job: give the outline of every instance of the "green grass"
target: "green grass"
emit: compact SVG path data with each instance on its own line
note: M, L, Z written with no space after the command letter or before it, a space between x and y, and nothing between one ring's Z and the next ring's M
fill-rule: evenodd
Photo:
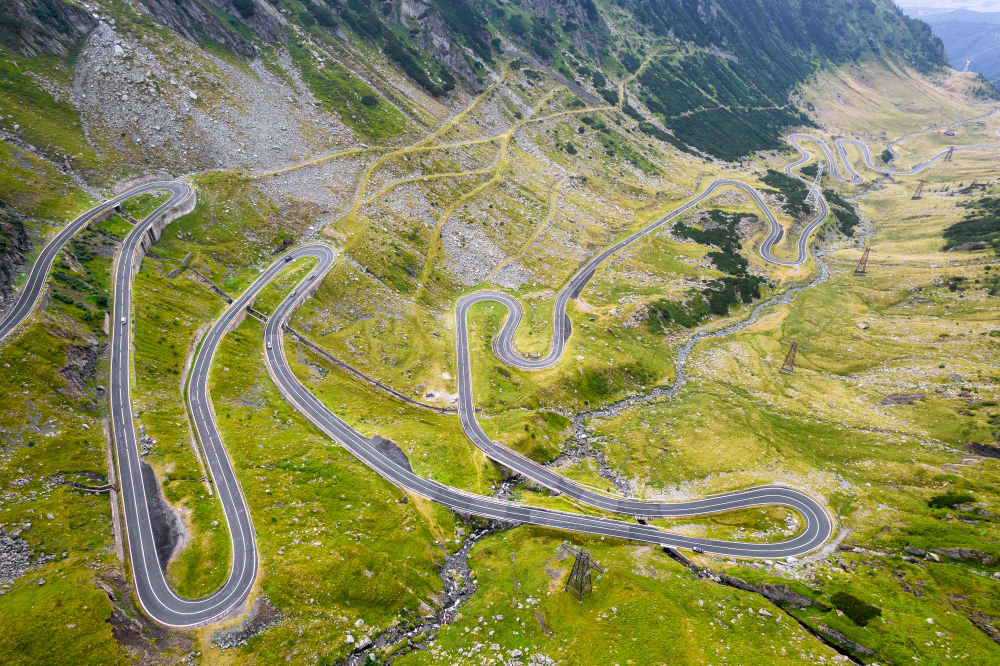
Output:
M122 205L122 209L136 219L141 221L163 203L170 197L169 193L161 192L152 192L143 194L126 200Z
M84 134L79 114L68 101L58 101L38 84L30 73L58 79L72 77L65 64L44 56L25 58L6 48L0 47L0 105L6 114L14 117L3 121L4 128L12 132L14 122L19 125L25 140L53 158L58 154L68 153L74 166L83 168L96 167L100 160Z
M123 239L128 235L132 228L131 224L118 215L113 216L94 225L94 228L107 235Z
M564 409L567 405L576 410L612 402L629 393L640 392L672 380L672 351L665 348L655 349L651 354L641 339L645 331L639 329L611 328L607 320L591 322L572 307L569 315L574 321L574 333L561 360L551 369L540 372L524 372L508 367L493 355L491 342L506 315L506 310L497 304L478 304L470 311L473 388L477 404L483 408L485 414L508 414L515 409L540 410ZM538 309L547 320L551 318L551 310L546 306ZM547 352L547 336L539 335L537 339L546 340L543 349ZM502 423L509 426L509 416L504 416ZM485 421L484 425L490 433L490 421Z
M76 187L71 178L58 172L52 165L4 141L0 146L0 200L15 207L29 218L38 218L62 226L91 206L92 202L88 195Z
M127 664L132 662L112 634L112 625L105 620L111 615L111 604L105 592L96 587L93 574L82 562L70 560L46 567L45 572L33 572L28 579L6 593L0 602L0 656L5 664L22 665L45 663L106 664ZM44 578L45 585L37 584Z
M656 520L649 523L667 530L700 537L747 542L764 543L788 540L804 530L806 524L801 515L794 511L783 507L760 507L682 519Z
M498 644L505 655L518 648L527 656L540 653L560 663L584 664L717 663L769 663L779 653L783 663L816 663L819 654L828 659L833 654L791 622L761 616L756 611L764 605L758 596L694 578L685 569L654 548L527 527L488 537L472 551L471 561L480 589L463 607L454 622L442 628L431 648L406 655L397 661L402 664L468 663L457 652L470 650L476 643ZM564 539L587 550L608 570L602 575L594 574L594 590L586 594L582 603L564 589L574 559L557 548ZM494 649L473 654L495 654Z
M304 260L298 260L286 265L272 281L265 287L261 291L254 301L254 308L266 315L270 315L291 289L301 281L317 263L316 258L308 257Z
M377 94L373 89L338 63L328 60L322 68L316 66L313 54L294 34L289 36L289 51L293 60L301 71L302 77L325 110L339 116L344 124L370 139L388 139L407 131L409 123L406 118L382 97L374 107L364 104L362 100L365 96Z
M288 342L288 356L295 359L293 370L306 387L335 413L365 436L381 435L395 442L408 455L412 467L416 473L443 483L479 493L489 494L500 479L499 471L466 439L456 416L441 414L407 405L356 379L293 342Z
M6 585L0 600L0 662L14 664L47 663L64 660L82 664L126 662L125 655L113 636L108 620L112 612L106 594L96 587L96 578L117 567L110 524L111 516L108 495L82 493L54 482L59 477L90 484L106 475L103 402L89 381L79 390L60 371L68 365L67 352L107 339L80 318L80 311L54 300L44 312L35 316L0 348L0 390L9 397L0 413L0 429L6 441L0 465L0 487L5 488L0 520L8 533L30 522L32 527L22 534L34 556L55 554L55 560ZM108 271L109 262L103 261L103 271ZM99 361L99 377L104 360Z
M254 519L262 565L261 590L285 618L280 625L251 639L248 646L236 649L241 659L260 664L282 663L293 645L303 659L342 659L353 646L344 640L350 631L356 638L365 630L354 627L360 618L366 627L382 629L398 617L414 617L422 599L428 603L441 586L436 570L446 551L454 549L456 522L447 511L429 502L402 493L309 426L271 384L259 348L261 324L250 318L224 339L209 383L222 437L232 457Z
M256 278L260 267L274 260L272 252L303 232L310 222L309 208L298 203L281 208L244 172L205 172L194 179L198 192L198 205L194 212L171 223L164 231L156 250L157 255L179 265L188 252L195 253L191 265L232 294L238 294Z

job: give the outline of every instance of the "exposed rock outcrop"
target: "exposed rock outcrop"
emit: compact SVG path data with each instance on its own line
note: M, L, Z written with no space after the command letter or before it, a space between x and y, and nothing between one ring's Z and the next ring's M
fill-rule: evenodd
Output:
M12 298L13 285L24 264L24 258L32 249L32 244L23 221L23 217L9 209L1 209L0 214L0 309Z
M97 25L97 20L80 6L56 0L12 0L3 3L3 10L0 14L0 42L15 49L27 57L42 54L63 58L68 56L76 44Z
M0 528L0 584L4 584L16 579L25 574L30 568L44 564L56 558L56 553L36 555L31 551L27 541L19 537L22 532L31 528L31 523L25 523L10 533Z
M856 653L868 656L874 656L875 652L868 648L851 641L842 633L823 624L822 624L815 630L827 638Z
M784 603L795 607L804 608L814 605L829 610L825 605L814 601L803 595L794 592L785 584L752 584L739 578L720 573L719 578L723 584L750 592L755 592L776 603Z
M111 604L111 616L106 620L110 625L114 638L137 663L153 665L178 663L176 654L190 652L193 646L190 633L173 631L167 629L149 619L136 605L131 583L118 571L113 572L105 570L98 573L96 580L96 587L104 592Z
M481 88L476 82L476 75L468 63L464 49L452 42L446 25L431 3L423 0L401 0L397 16L389 18L409 27L416 25L420 27L414 36L418 44L451 71L463 79L473 84L473 89L477 91Z
M212 643L223 650L238 647L246 644L248 640L265 630L280 623L282 618L281 614L270 604L266 597L261 596L255 600L248 615L239 625L217 631L212 636Z
M884 406L889 405L907 405L926 397L926 393L915 393L901 394L892 394L887 396L880 401L879 404Z
M975 549L960 547L954 547L952 548L939 548L931 549L931 552L943 557L954 560L972 560L979 561L985 565L991 565L997 562L995 558L981 551Z
M156 19L195 44L206 39L220 44L233 53L249 58L257 56L257 48L225 25L201 3L190 0L144 0L143 5ZM254 10L250 16L245 16L236 9L233 4L225 0L209 0L210 4L223 12L238 18L244 24L258 37L267 42L286 42L277 13L271 12L265 3L253 3Z
M92 381L96 375L97 363L101 354L102 346L98 344L96 338L83 345L73 344L68 344L66 348L66 364L60 369L59 373L68 383L58 390L68 397L78 399L84 397Z

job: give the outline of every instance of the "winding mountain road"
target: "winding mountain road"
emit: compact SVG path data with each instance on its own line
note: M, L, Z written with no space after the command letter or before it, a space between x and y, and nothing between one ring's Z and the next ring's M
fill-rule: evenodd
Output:
M274 262L227 308L205 336L193 363L189 391L190 409L227 521L233 548L229 578L217 591L201 599L182 599L170 588L158 558L131 407L130 389L132 281L146 246L155 240L156 223L194 193L187 184L172 181L154 182L139 186L105 202L73 221L43 249L13 310L0 325L0 338L7 335L30 314L43 288L50 267L63 244L90 221L126 199L150 191L168 191L171 197L128 233L115 269L109 390L110 408L131 565L140 605L151 618L167 626L184 627L203 625L242 609L258 574L257 547L248 507L214 419L208 388L212 360L225 333L238 324L257 295L293 260L313 256L319 262L285 298L265 324L263 342L266 366L279 389L313 424L390 482L458 511L496 519L681 548L695 548L730 557L779 558L806 554L822 546L833 535L833 518L813 497L792 488L771 485L684 502L649 502L603 494L580 485L487 438L475 417L468 330L468 311L476 302L493 301L505 306L510 314L492 345L497 356L509 365L526 370L549 368L561 358L571 329L566 309L608 257L695 207L722 187L737 187L748 193L770 223L769 234L758 251L767 262L793 266L806 262L808 238L828 214L820 189L790 171L810 158L798 141L810 139L819 145L828 159L833 175L847 183L859 178L847 162L841 139L837 148L851 176L845 179L837 170L830 147L812 135L798 134L789 138L802 157L785 168L786 173L805 182L821 205L800 236L794 260L775 259L770 250L782 238L783 229L756 189L735 179L714 180L703 193L597 255L572 277L560 291L555 302L553 334L549 353L540 359L525 358L514 350L514 335L522 317L521 305L512 296L494 291L475 292L459 299L456 308L460 424L469 438L491 458L545 486L574 499L610 512L645 518L693 516L757 506L782 505L798 511L806 520L802 533L778 543L747 543L687 537L634 522L533 507L469 493L419 476L382 454L379 449L320 402L293 374L287 362L283 342L284 326L297 307L313 293L335 261L334 249L318 242L296 248ZM904 173L916 173L941 157L943 153ZM862 150L869 168L874 168L866 147Z
M881 174L888 174L894 176L908 176L917 174L946 156L950 150L944 150L907 170L898 170L888 165L878 166L873 163L868 146L862 142L852 139L839 139L835 141L838 156L849 176L844 176L839 169L838 162L827 143L822 139L810 134L798 133L789 136L788 140L800 153L800 159L784 169L787 173L793 167L808 161L809 155L799 142L805 140L811 141L819 146L824 155L832 176L841 182L855 184L863 182L862 178L854 169L847 154L845 146L852 145L859 149L866 167ZM957 147L953 147L955 153L986 148L1000 148L1000 142Z
M641 524L534 507L473 494L420 477L383 454L367 439L338 417L312 394L293 374L287 362L283 342L284 325L300 303L308 297L307 285L317 285L333 263L334 251L324 244L311 244L292 250L292 257L313 256L320 261L294 291L282 301L266 324L264 334L265 360L271 376L286 398L323 432L341 444L382 476L400 487L438 502L454 510L490 518L684 548L702 547L705 551L736 557L765 557L778 558L807 553L821 546L832 534L833 523L826 511L808 495L783 486L765 486L688 502L651 503L593 493L577 496L583 501L614 512L653 518L691 516L761 505L784 505L799 511L807 521L804 531L793 539L776 543L749 544L681 536ZM551 477L547 481L556 487L563 480L568 494L579 486L543 468ZM271 266L266 274L280 268L285 262L281 259Z
M57 255L68 240L93 221L128 199L147 193L158 191L170 191L170 197L145 219L149 221L155 220L189 195L191 189L184 183L172 182L152 182L134 187L104 202L81 215L71 222L49 241L36 258L26 282L13 307L0 324L0 340L4 339L24 321L33 310L45 285L49 273Z
M164 625L179 627L198 625L224 616L245 601L257 572L257 556L252 527L240 489L221 442L202 439L218 495L223 504L232 540L233 559L230 577L220 589L204 599L188 600L177 596L167 582L158 557L150 513L152 499L146 494L152 491L159 492L155 485L151 488L144 482L143 467L137 443L130 396L132 315L132 281L141 261L142 243L153 240L153 225L157 218L155 214L144 220L127 235L115 270L109 382L110 412L130 562L139 603L148 615ZM190 188L184 182L151 183L178 193L190 193ZM222 335L218 322L206 337L203 348ZM195 364L195 371L207 374L207 366Z

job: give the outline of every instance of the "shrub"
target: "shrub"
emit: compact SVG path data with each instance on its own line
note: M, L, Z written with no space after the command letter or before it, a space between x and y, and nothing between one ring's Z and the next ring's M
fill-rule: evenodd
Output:
M639 69L641 62L638 57L629 51L624 51L619 54L619 59L624 69L630 73L634 74Z
M958 205L971 210L963 220L951 225L944 230L943 235L946 241L945 250L961 244L972 242L980 242L991 244L1000 240L1000 197L986 196L969 203L962 203Z
M786 198L788 212L793 215L805 215L810 213L812 209L811 205L805 201L810 191L802 182L783 173L770 169L762 179L766 185L776 188Z
M255 15L256 9L253 0L231 0L234 7L243 18L249 18Z
M639 122L643 122L645 120L640 113L633 107L627 101L623 106L623 112L628 116Z
M873 619L881 615L881 610L879 607L869 604L846 592L838 592L830 598L834 606L848 617L856 624L860 626L865 626Z
M949 491L943 494L937 495L928 500L928 506L935 509L946 508L953 508L960 504L972 503L976 501L975 497L968 493Z
M606 89L600 89L598 92L603 99L610 105L614 105L618 104L619 100L619 95L617 91Z
M724 315L728 314L729 308L729 304L724 293L720 292L712 292L709 297L709 308L712 313L718 315Z
M336 19L330 10L325 7L308 2L306 5L307 9L319 25L325 28L334 28L338 24Z
M517 36L522 36L526 34L527 30L527 26L522 15L518 14L512 14L508 20L508 27L513 34Z
M375 107L378 103L378 98L374 95L366 94L361 97L361 103L368 107Z

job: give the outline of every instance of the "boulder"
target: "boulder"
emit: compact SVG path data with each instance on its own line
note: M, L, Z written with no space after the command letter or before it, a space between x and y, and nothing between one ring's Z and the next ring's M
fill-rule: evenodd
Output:
M961 547L955 547L951 548L931 549L931 552L953 560L976 560L983 561L990 557L984 552L973 549Z

